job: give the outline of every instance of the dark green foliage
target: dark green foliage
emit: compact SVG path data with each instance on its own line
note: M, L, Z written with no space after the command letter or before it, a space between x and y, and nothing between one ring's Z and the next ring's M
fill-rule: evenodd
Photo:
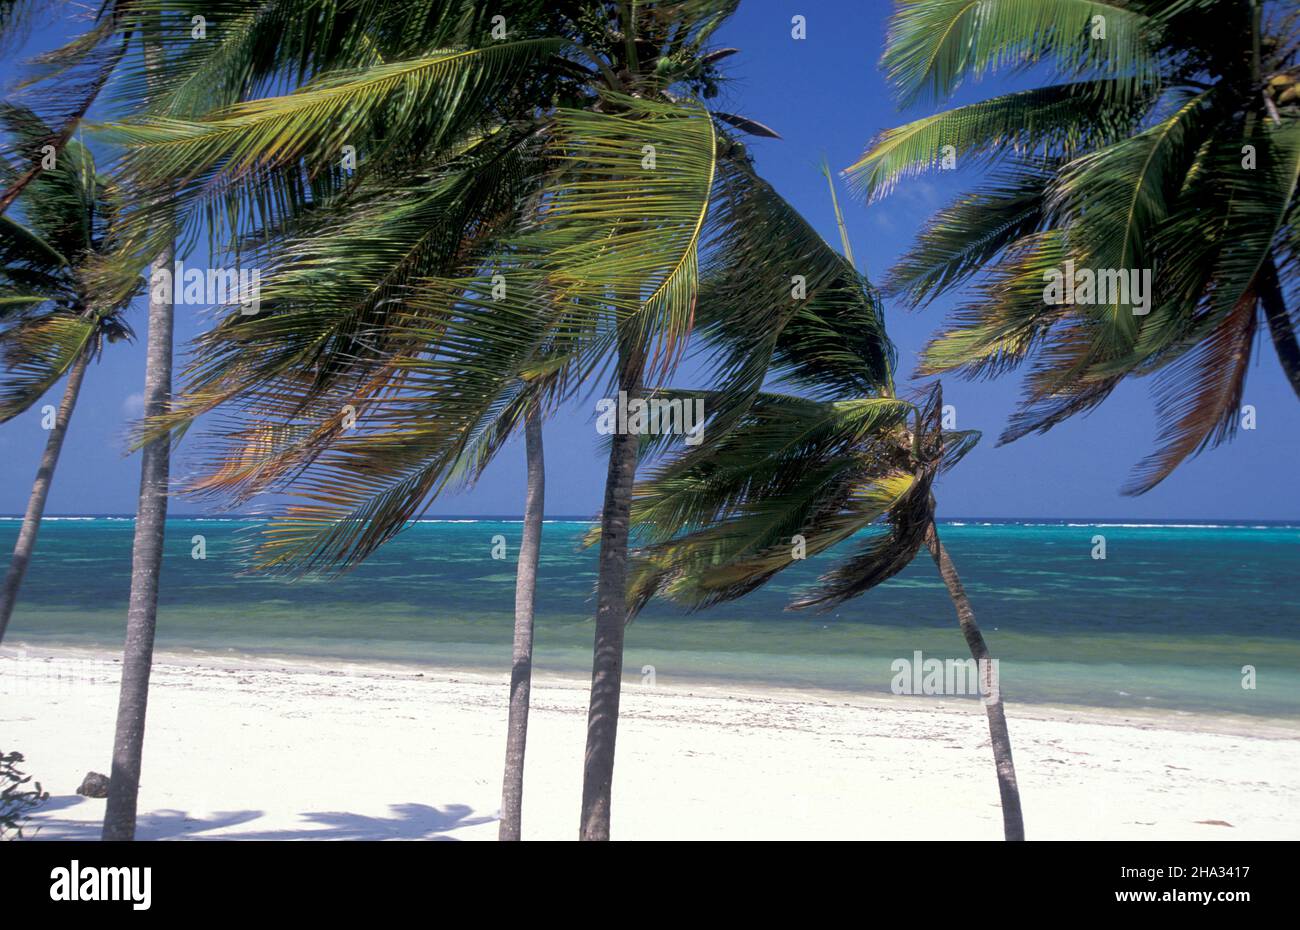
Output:
M0 752L0 839L21 839L24 834L23 824L33 810L50 797L48 792L42 790L41 782L34 782L32 776L26 775L18 766L24 762L24 756L18 752Z

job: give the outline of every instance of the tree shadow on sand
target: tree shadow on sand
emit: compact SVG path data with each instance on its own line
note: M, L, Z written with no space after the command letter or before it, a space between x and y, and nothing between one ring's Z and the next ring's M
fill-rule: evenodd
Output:
M257 821L265 815L264 811L252 810L217 812L208 817L194 817L181 810L163 809L141 813L136 837L141 840L204 839L216 840L229 839L273 840L315 839L328 840L372 839L455 840L450 831L496 821L496 816L475 816L472 807L454 803L440 808L422 804L406 803L390 805L391 816L373 816L344 812L311 812L298 815L303 824L301 828L213 833ZM98 840L100 835L103 806L76 794L49 798L26 826L27 837L38 840ZM61 811L70 811L71 817L49 816Z
M382 817L342 812L316 812L299 815L306 821L320 826L300 829L257 832L239 832L239 838L272 840L287 839L402 839L455 840L456 837L445 835L451 831L497 821L496 816L473 816L473 808L462 804L451 804L441 808L415 803L389 805L392 816Z
M63 795L50 798L40 807L28 825L28 837L39 840L99 840L102 831L103 802L75 795ZM254 810L218 812L207 818L191 817L183 811L164 809L142 813L137 823L137 838L141 840L161 840L183 838L195 834L251 822L263 816L263 812ZM49 815L61 811L71 811L70 817L53 817Z

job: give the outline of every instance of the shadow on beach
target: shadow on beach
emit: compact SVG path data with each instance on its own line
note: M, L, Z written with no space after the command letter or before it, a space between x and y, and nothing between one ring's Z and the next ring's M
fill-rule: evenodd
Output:
M210 839L267 840L372 840L395 839L418 840L456 840L451 831L496 821L496 816L474 816L473 808L462 804L452 804L439 808L423 804L405 803L390 805L391 816L372 816L342 812L309 812L296 815L302 825L300 829L244 830L221 832L246 824L254 824L265 815L265 811L253 810L216 812L208 817L196 817L180 810L164 809L142 813L138 821L137 836L140 840ZM102 806L77 795L50 797L25 827L26 838L37 840L96 840L100 838Z

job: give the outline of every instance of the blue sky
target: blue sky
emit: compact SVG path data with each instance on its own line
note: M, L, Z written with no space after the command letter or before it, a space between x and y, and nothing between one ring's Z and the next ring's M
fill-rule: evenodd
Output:
M1300 405L1281 373L1268 340L1259 342L1244 401L1257 407L1258 428L1182 466L1170 479L1142 498L1124 498L1117 493L1132 467L1151 450L1160 424L1148 381L1124 385L1094 414L996 449L993 442L1014 407L1020 388L1015 376L991 382L945 381L945 400L957 407L958 427L982 429L987 439L938 488L942 516L1300 519L1300 484L1294 480L1300 443ZM732 79L719 105L761 121L781 132L783 140L748 140L759 170L835 245L839 241L820 163L825 156L835 170L852 163L875 132L928 111L899 112L878 68L889 4L882 0L744 0L737 16L717 36L719 43L742 49L725 63ZM139 410L144 358L142 337L134 346L114 346L88 374L47 507L50 514L128 513L135 511L139 458L124 456L126 429ZM904 182L888 198L868 206L839 192L859 266L876 280L894 262L929 215L978 181L978 173L957 170ZM573 405L546 425L547 512L554 515L595 515L600 505L605 469L590 402ZM512 443L473 490L433 502L429 514L518 514L522 509L524 478L522 440ZM35 410L0 427L0 513L22 513L45 436ZM919 350L960 295L914 313L887 302L887 323L899 350L900 373L911 373ZM37 28L27 50L48 46L78 27L71 21L55 21ZM206 322L201 311L182 306L176 310L178 340L192 338ZM964 90L962 100L991 95L1011 86L997 79ZM791 39L791 16L807 17L807 39ZM197 504L180 498L173 513L198 513ZM133 321L143 336L143 308L138 308ZM690 365L675 380L691 384ZM177 471L184 475L185 444ZM81 5L67 4L70 17Z

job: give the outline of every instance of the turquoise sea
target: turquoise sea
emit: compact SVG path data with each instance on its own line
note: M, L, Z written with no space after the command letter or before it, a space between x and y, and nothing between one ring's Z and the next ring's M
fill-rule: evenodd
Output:
M1171 525L1076 521L1036 522L954 520L940 526L1001 670L1002 691L1007 701L1300 717L1300 525ZM257 523L254 519L170 519L161 598L159 648L207 653L331 657L505 670L509 665L515 558L521 527L517 520L433 520L417 523L355 571L338 578L294 580L244 575L241 553ZM897 658L966 658L951 604L928 556L886 585L828 614L784 611L791 594L827 568L829 559L809 559L742 601L692 616L656 602L628 630L625 674L638 677L650 665L659 683L708 679L887 693ZM132 527L130 518L48 518L5 645L121 646L128 594ZM545 524L537 609L536 664L540 671L586 674L590 668L596 553L579 545L588 522L552 520ZM0 551L10 552L20 520L0 517ZM1107 559L1092 559L1094 535L1106 537ZM191 558L195 535L205 536L206 560ZM1242 666L1255 667L1256 688L1242 688ZM497 535L506 539L507 559L491 558Z

